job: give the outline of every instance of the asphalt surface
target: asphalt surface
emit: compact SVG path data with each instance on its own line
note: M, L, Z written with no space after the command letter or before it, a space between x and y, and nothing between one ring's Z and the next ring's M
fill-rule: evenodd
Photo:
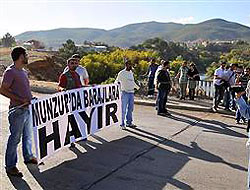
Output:
M23 172L24 176L22 179L13 177L9 178L4 171L4 155L8 135L7 112L8 100L0 96L1 143L0 156L1 164L0 189L19 189L23 190L30 189L52 189L115 190L157 190L192 189L205 190L210 189L215 190L220 189L237 190L246 189L247 177L247 152L245 144L247 139L247 136L244 125L236 125L233 116L215 113L173 109L169 111L174 115L171 117L165 117L157 116L153 106L136 105L134 113L134 123L139 127L132 129L122 130L118 127L111 127L103 130L88 138L88 142L78 142L75 149L65 148L56 154L39 166L24 166L21 149L21 144L18 149L19 157L18 168Z

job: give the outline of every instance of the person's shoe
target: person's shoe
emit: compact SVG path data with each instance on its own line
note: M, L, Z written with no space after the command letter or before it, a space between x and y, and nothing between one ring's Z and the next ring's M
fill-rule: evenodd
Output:
M242 119L242 121L245 125L246 124L249 122L245 119Z
M75 148L76 147L75 143L71 143L70 146L70 148Z
M33 156L30 160L26 161L23 162L26 164L33 164L37 165L38 163L37 159L34 157Z
M240 124L240 121L238 120L234 121L237 123L235 124Z
M225 111L227 111L231 112L232 111L228 108L224 108Z
M121 129L124 130L126 129L125 125L120 125Z
M12 167L14 168L6 169L6 171L7 175L12 176L21 177L22 179L23 175L17 168L18 167Z
M161 113L157 113L157 115L162 116L166 116L166 114L162 112Z
M138 127L134 124L130 124L126 125L126 127L134 128Z
M218 111L216 107L213 106L212 109L213 112L217 112Z

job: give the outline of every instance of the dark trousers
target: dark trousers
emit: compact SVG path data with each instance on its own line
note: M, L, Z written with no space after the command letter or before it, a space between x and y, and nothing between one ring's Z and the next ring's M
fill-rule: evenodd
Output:
M160 114L158 113L163 113L167 111L166 108L167 96L168 94L166 89L158 89L157 104L157 113Z
M155 87L154 82L154 77L149 77L148 80L148 95L154 95L154 91Z
M189 98L190 100L194 100L195 94L195 89L190 89L189 87Z
M214 85L215 89L215 94L213 100L213 107L217 108L220 102L223 98L224 94L224 86L220 85L216 85L216 84Z

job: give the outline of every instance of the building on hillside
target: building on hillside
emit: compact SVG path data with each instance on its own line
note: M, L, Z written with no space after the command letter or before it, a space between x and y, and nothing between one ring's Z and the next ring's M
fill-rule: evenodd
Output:
M37 40L29 40L27 41L22 44L25 48L30 49L44 49L45 47L43 43Z
M84 51L89 52L93 51L96 52L103 52L107 51L107 46L101 45L92 45L80 44L76 44L77 47L80 47L84 49Z

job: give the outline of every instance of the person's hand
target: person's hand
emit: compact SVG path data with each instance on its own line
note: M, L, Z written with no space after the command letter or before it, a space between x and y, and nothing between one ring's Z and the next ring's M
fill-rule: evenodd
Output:
M245 95L245 91L240 92L236 93L236 98L239 99L244 93Z

